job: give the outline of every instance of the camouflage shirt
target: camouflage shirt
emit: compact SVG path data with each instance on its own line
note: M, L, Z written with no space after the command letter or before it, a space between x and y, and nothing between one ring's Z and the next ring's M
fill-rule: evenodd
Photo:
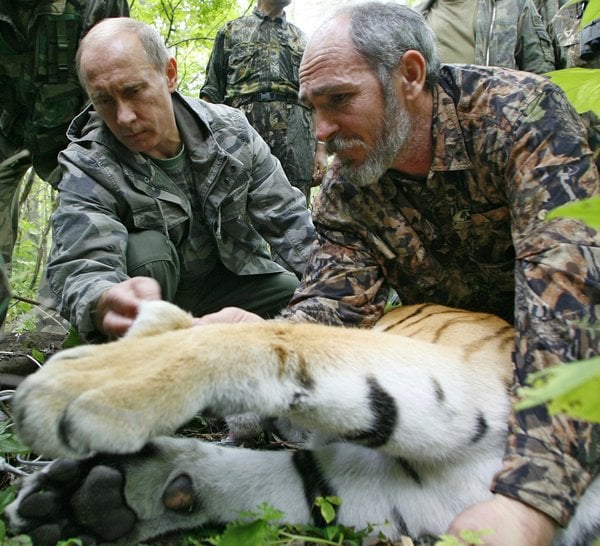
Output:
M504 69L447 65L435 90L432 127L433 160L428 177L416 181L391 170L373 185L359 188L346 181L335 164L314 204L313 215L319 244L309 259L304 278L284 315L294 321L312 321L351 326L370 326L381 316L390 286L396 289L403 303L431 302L494 313L509 319L516 327L515 361L519 383L532 370L600 354L600 234L577 221L565 219L545 220L548 212L561 204L600 193L599 172L586 138L586 128L561 91L543 77ZM504 469L496 478L495 491L520 499L565 524L592 476L599 472L600 427L559 418L549 419L542 407L513 416Z
M272 18L255 9L253 14L230 21L217 35L207 67L206 80L199 95L214 103L224 103L241 109L258 132L269 145L273 154L279 159L290 182L309 197L316 141L311 112L297 102L299 86L299 67L305 44L305 37L299 28L286 21L285 16Z
M125 16L129 14L127 0L43 0L35 3L35 8L21 6L18 1L0 0L0 133L16 146L22 146L31 152L35 169L39 176L47 178L57 165L57 153L67 145L65 133L73 117L78 114L86 101L85 94L81 88L75 72L75 56L80 38L93 24L106 17Z
M193 187L182 189L151 161L141 154L129 151L115 138L93 110L88 108L74 120L69 129L70 145L58 156L63 175L59 187L59 205L53 216L53 244L48 267L49 285L60 305L61 314L85 334L94 330L92 313L101 292L127 278L126 250L129 231L156 230L168 236L178 252L182 277L193 277L201 265L198 259L207 248L216 248L217 256L228 269L240 276L284 271L271 258L271 247L292 272L301 277L314 236L314 230L304 196L289 184L279 164L270 153L268 147L239 111L223 105L210 105L198 99L186 98L176 93L173 97L176 121L186 150L193 182Z
M294 101L297 96L299 88L299 67L305 44L305 37L299 28L285 20L285 16L271 19L256 8L252 15L236 19L226 24L217 34L207 69L206 80L200 92L200 96L207 96L211 102L219 102L236 106L247 97L260 92L272 92L287 96Z
M553 46L545 25L531 0L478 0L475 34L475 65L498 66L518 69L540 74L554 70L555 64ZM436 0L428 0L418 7L426 19L429 11Z

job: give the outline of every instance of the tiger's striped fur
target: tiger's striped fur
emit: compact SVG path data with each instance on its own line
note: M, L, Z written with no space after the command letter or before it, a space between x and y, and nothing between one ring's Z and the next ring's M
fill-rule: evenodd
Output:
M179 309L160 301L146 304L130 333L121 340L100 346L85 346L61 352L20 386L14 401L16 421L22 438L36 451L49 455L82 458L112 452L125 479L124 496L135 515L135 524L117 543L130 545L170 531L230 520L264 502L284 512L286 520L295 523L322 523L313 503L317 496L338 495L344 501L337 514L338 523L362 528L368 524L392 538L442 533L457 514L471 504L490 497L489 484L501 465L510 403L512 328L499 318L431 305L401 307L384 316L373 331L272 321L187 328L191 323ZM221 446L190 439L164 437L199 412L222 416L247 412L288 419L297 428L311 431L310 440L301 450L271 452ZM588 491L571 527L555 541L562 546L583 546L582 537L590 536L600 523L600 490L597 479ZM161 500L172 483L184 476L192 482L193 507L183 513L166 508ZM37 475L29 479L7 512L16 530L31 529L32 521L19 513L19 505L32 493L47 485L47 478Z

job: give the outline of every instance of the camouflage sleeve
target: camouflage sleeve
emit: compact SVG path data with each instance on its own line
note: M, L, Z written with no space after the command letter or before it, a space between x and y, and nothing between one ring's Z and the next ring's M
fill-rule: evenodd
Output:
M118 218L117 212L118 204L115 197L98 184L92 183L100 176L106 176L101 167L86 155L85 150L73 146L58 157L64 174L59 187L60 193L59 204L52 218L53 228L53 243L48 265L49 286L60 306L61 315L75 325L84 338L95 331L93 316L97 300L103 291L128 278L126 262L127 229Z
M213 103L223 103L225 98L227 81L226 77L227 69L227 61L225 53L225 30L221 29L217 34L211 54L207 63L205 81L199 93L200 98L206 99Z
M521 14L519 23L520 29L520 39L517 45L516 58L519 69L533 73L542 74L555 70L555 62L553 44L545 25L532 0L526 0Z
M338 175L335 169L333 177L325 182L313 206L313 217L317 233L317 244L309 257L304 277L283 316L293 321L314 322L337 325L371 327L382 314L388 291L388 286L384 279L380 262L370 250L364 239L369 233L352 215L341 185L337 179Z
M517 127L508 165L509 191L513 221L513 236L516 254L516 301L515 312L516 346L515 357L517 382L522 385L530 372L550 366L588 358L600 352L599 294L600 286L600 234L578 221L566 219L545 220L547 213L563 203L596 195L600 192L598 171L586 139L586 128L560 91L550 86L542 96L514 115L523 117L523 122ZM495 479L494 491L520 500L544 512L563 526L567 523L589 482L600 471L600 426L570 419L564 416L550 417L543 406L511 415L510 432L503 469Z
M268 146L252 126L242 117L252 142L253 152L253 166L251 186L248 193L248 212L252 224L270 245L274 253L300 278L304 272L308 257L315 238L314 227L304 194L290 184L279 161L272 155Z

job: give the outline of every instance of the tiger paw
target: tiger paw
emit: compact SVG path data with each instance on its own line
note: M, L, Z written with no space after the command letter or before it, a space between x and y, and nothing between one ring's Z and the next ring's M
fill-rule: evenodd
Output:
M132 544L180 527L187 528L177 515L193 513L196 502L191 480L186 474L171 467L169 462L164 464L159 450L152 444L136 455L126 456L100 456L84 460L58 459L42 471L26 478L17 498L5 511L11 528L14 532L28 534L36 546L54 546L58 541L69 538L79 538L85 546L99 544ZM189 526L196 526L191 520Z

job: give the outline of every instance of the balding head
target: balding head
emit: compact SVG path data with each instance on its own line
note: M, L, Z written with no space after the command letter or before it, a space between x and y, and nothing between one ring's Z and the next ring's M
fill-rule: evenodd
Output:
M159 72L164 72L171 56L161 37L154 28L140 21L126 17L103 19L90 30L81 41L76 57L76 68L79 79L83 87L87 88L84 76L86 62L90 62L86 57L86 51L92 51L96 54L104 48L113 46L118 38L128 35L137 37L144 51L148 62Z

